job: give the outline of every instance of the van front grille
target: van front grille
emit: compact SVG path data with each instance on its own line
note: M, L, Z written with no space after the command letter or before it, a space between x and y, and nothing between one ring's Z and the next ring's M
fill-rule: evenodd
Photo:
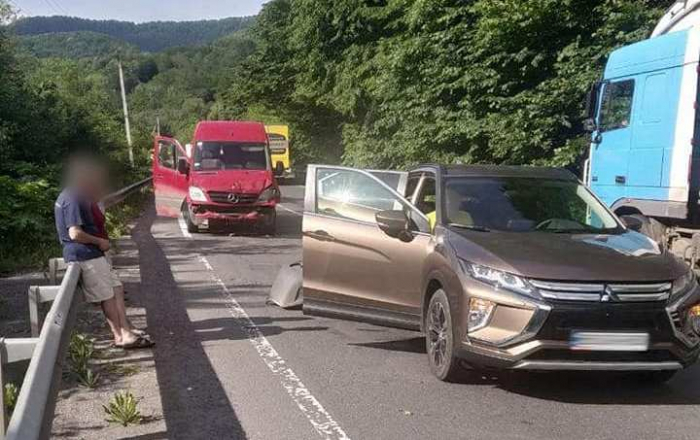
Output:
M212 202L226 204L251 204L256 202L259 196L258 194L241 194L215 191L211 191L207 193Z

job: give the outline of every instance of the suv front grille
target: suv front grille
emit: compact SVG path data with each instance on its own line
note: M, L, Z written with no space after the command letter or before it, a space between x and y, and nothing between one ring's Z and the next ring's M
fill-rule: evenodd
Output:
M235 193L214 191L210 191L208 194L212 202L226 204L251 204L256 202L259 196L256 194L239 194ZM233 197L232 199L229 197Z
M649 302L666 301L669 297L672 286L670 282L646 284L640 283L575 283L542 281L530 280L531 284L538 289L544 298L557 301L609 302Z

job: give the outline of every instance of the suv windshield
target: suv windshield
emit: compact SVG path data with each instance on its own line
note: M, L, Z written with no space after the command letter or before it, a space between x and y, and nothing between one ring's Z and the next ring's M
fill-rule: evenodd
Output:
M267 154L266 145L262 143L217 142L216 142L198 142L194 152L194 169L198 171L225 170L236 170L240 169L251 170L263 170L267 169Z
M455 177L447 179L445 186L445 214L446 222L456 227L463 227L471 229L506 231L511 232L531 232L538 231L554 233L619 233L622 229L615 219L592 195L587 188L577 182L551 179L511 177Z

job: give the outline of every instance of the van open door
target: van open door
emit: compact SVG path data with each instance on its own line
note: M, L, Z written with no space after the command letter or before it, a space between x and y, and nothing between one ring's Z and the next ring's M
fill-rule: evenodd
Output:
M156 136L154 143L153 176L153 182L155 195L156 211L159 216L178 217L181 212L183 204L187 196L189 182L190 162L184 149L176 139L163 136Z

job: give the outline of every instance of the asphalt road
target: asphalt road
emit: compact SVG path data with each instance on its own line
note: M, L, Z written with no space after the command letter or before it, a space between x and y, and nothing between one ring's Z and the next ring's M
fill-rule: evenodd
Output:
M358 323L307 317L298 311L285 311L265 305L266 296L280 266L301 260L302 187L283 187L284 202L279 210L279 234L275 238L208 233L186 236L177 220L144 215L133 235L140 249L141 276L149 329L159 343L154 351L168 438L198 439L221 438L244 439L365 439L369 440L448 439L697 439L700 434L700 367L679 374L669 385L651 389L621 375L593 374L490 374L467 372L458 383L445 384L430 376L421 334Z

